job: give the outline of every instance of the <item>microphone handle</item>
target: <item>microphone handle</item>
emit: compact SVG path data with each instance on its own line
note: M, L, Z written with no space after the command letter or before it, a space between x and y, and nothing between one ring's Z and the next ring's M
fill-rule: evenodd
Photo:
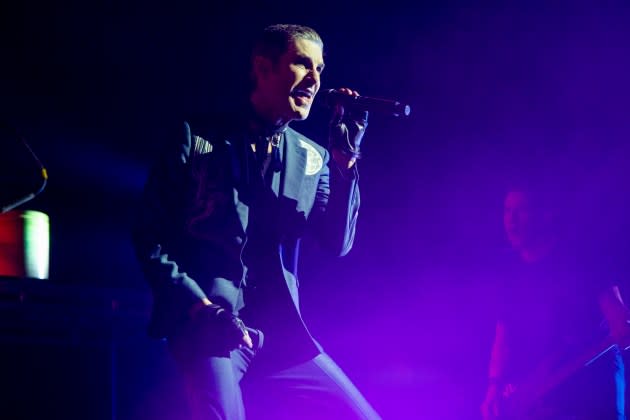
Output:
M359 96L353 99L359 107L369 111L374 111L392 115L397 117L402 116L408 116L410 113L410 106L396 101L367 97Z

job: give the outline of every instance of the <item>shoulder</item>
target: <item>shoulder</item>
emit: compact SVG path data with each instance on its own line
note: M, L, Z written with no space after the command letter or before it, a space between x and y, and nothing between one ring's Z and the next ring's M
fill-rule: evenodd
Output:
M191 155L197 155L215 153L229 143L231 138L237 135L238 122L232 114L216 114L216 115L197 117L189 117L182 122L184 136L183 140L188 143Z
M214 144L216 144L222 140L230 136L237 124L234 118L231 114L213 114L211 115L194 116L186 118L183 122L190 136L194 138L196 136L204 139Z
M194 125L189 121L184 121L186 134L185 139L188 141L190 150L190 155L200 155L214 152L219 143L219 138L218 134L202 128L198 125Z

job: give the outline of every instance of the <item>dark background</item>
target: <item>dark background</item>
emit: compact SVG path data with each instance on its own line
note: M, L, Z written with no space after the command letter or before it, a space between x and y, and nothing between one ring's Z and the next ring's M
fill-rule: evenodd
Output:
M46 412L56 418L174 419L185 414L179 380L161 344L143 337L149 297L129 242L130 219L166 121L180 116L209 114L232 101L243 86L249 37L269 23L292 22L313 26L323 36L327 56L322 88L351 86L363 94L407 101L413 109L409 119L372 115L361 162L362 209L355 248L345 259L325 260L307 242L301 269L304 313L314 333L386 418L475 418L483 390L492 329L492 261L505 245L502 230L502 199L509 178L523 171L548 174L569 198L561 215L575 240L606 256L606 266L623 283L626 279L629 133L630 7L627 2L485 2L443 1L403 3L235 2L71 1L59 2L39 1L3 4L0 15L0 120L22 133L49 171L50 180L43 194L20 208L46 211L51 220L51 283L62 288L56 304L29 307L2 315L7 326L18 316L20 333L4 335L0 406L14 418L35 418ZM32 168L17 157L19 146L7 135L0 145L4 171L31 184ZM323 142L328 110L316 106L308 120L292 126ZM11 280L5 296L18 296L22 280ZM124 304L125 311L111 311L111 301Z

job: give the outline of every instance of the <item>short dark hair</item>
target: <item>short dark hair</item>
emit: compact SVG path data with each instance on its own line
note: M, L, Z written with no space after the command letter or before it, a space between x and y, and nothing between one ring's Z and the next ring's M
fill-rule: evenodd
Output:
M294 24L274 24L263 29L254 42L251 55L252 61L255 56L261 56L269 58L274 62L278 60L280 56L286 52L291 41L298 39L306 39L318 43L323 49L323 42L319 34L313 29L307 26Z

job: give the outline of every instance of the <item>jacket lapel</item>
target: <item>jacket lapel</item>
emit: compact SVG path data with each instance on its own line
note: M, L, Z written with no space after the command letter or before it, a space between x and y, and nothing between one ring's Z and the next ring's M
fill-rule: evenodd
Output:
M300 191L305 172L307 157L307 153L305 149L301 147L300 148L298 134L290 128L285 132L285 139L284 154L283 158L285 171L279 185L279 189L273 189L276 194L280 193L284 196L288 198L299 202L300 198Z

